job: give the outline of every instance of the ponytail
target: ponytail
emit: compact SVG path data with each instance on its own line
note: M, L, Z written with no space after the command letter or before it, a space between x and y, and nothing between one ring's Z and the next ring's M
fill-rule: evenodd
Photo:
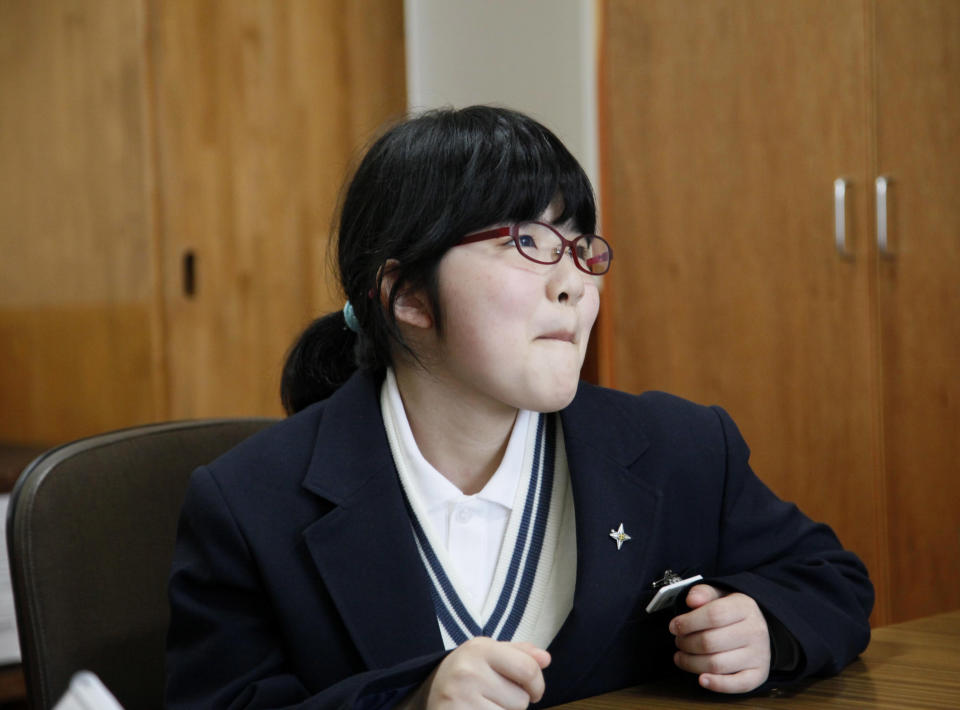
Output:
M321 317L312 322L299 337L288 352L281 377L281 401L287 414L293 414L318 401L327 398L349 378L357 368L355 357L357 334L348 328L342 310Z

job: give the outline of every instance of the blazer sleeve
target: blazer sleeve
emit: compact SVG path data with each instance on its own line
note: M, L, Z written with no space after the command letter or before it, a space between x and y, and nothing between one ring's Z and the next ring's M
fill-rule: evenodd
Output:
M795 505L782 501L754 475L748 464L749 450L729 415L719 407L713 407L722 428L726 450L724 483L716 576L706 581L753 597L773 625L781 625L797 643L800 653L797 666L788 673L773 672L765 686L799 680L808 676L837 673L867 647L870 636L869 615L873 607L874 591L865 567L855 554L844 549L831 529L806 517Z
M318 692L311 693L292 668L269 603L260 583L248 546L208 469L200 468L193 475L182 510L168 590L171 613L166 659L166 706L172 710L223 708L381 708L395 705L424 680L443 657L443 653L416 658L392 668L365 671L345 678ZM323 652L337 654L340 649L329 648Z

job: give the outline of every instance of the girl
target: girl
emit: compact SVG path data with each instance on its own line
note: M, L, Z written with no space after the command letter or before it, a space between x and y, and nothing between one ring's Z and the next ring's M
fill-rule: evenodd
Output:
M830 532L775 496L750 472L747 448L727 413L659 393L633 396L577 382L598 305L600 281L613 262L612 246L595 233L593 190L579 165L551 132L525 115L496 107L433 111L394 126L369 149L344 195L337 246L346 307L313 323L290 350L281 391L290 417L194 473L184 505L170 584L172 615L168 648L168 699L170 708L483 707L519 708L560 703L678 672L719 693L741 693L840 669L867 645L873 592L864 567ZM658 589L674 580L671 570L703 578L662 609L651 603Z

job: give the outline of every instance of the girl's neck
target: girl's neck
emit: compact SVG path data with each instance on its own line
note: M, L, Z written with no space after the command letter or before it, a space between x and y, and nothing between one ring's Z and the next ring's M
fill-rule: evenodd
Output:
M517 414L517 409L495 402L479 401L415 365L405 366L399 363L394 369L405 412L418 447L426 460L465 494L469 496L480 491L495 473L504 455Z

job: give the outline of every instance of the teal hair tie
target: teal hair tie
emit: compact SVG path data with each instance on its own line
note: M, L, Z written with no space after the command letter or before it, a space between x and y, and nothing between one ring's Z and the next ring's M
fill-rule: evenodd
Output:
M343 314L346 325L350 330L356 333L360 333L360 325L350 301L348 299L343 308Z

